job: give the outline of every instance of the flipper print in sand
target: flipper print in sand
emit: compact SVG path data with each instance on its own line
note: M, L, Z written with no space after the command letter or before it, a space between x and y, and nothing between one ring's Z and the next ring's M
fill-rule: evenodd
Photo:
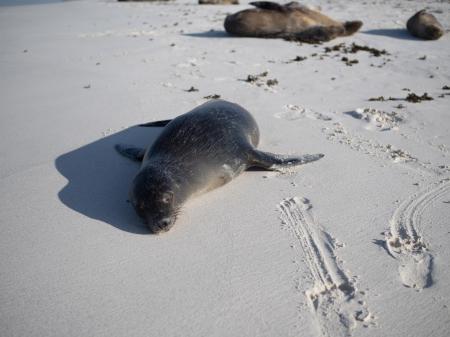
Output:
M389 252L399 263L399 272L402 283L406 286L420 290L429 287L433 284L432 276L433 256L429 249L429 245L425 243L420 227L422 214L432 203L450 191L450 181L448 180L441 180L438 184L433 184L426 189L415 194L401 204L394 214L390 222L390 230L385 234L386 246Z
M311 211L312 206L308 200L295 197L282 201L278 206L281 213L281 221L289 227L300 244L301 248L299 255L305 259L314 282L314 287L305 293L317 319L317 329L323 337L337 337L350 336L358 321L366 325L370 323L373 318L362 298L362 293L357 291L354 282L346 273L338 261L335 252L335 240L321 228L315 220Z

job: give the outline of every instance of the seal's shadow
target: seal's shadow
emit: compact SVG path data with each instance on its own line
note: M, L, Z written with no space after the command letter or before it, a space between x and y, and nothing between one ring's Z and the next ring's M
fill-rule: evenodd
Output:
M58 171L68 180L67 184L58 194L60 200L67 206L77 212L94 219L100 220L127 232L142 234L149 234L148 229L137 216L131 206L127 201L129 187L134 176L139 168L139 164L131 161L119 155L114 148L115 144L122 143L145 147L152 143L160 133L163 128L151 128L134 126L81 147L60 156L55 161L55 165Z
M406 40L414 40L418 41L421 40L413 36L408 32L406 28L395 28L393 29L375 29L363 31L361 33L372 35L386 36L388 37Z
M224 31L214 30L210 30L210 31L194 33L184 33L181 35L185 36L203 38L236 38Z

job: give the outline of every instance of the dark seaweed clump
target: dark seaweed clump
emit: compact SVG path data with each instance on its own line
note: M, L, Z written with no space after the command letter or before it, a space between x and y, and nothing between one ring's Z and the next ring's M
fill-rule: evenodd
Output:
M276 79L269 79L265 80L265 79L268 75L267 71L264 72L256 75L248 75L246 79L242 81L254 84L258 86L263 86L264 84L270 87L278 84L278 80Z
M406 98L396 98L392 97L386 98L384 96L374 97L367 99L370 101L395 101L402 100L414 103L418 103L424 101L429 101L434 99L426 93L425 93L421 96L418 95L414 93L409 93Z
M302 56L296 56L295 58L288 61L287 62L287 63L300 62L305 60L308 58L305 56L306 57Z
M353 66L351 65L356 64L360 62L356 59L351 60L346 57L342 57L341 61L342 61L348 66Z
M427 93L425 93L421 96L419 96L414 93L410 93L405 99L406 101L414 103L418 103L422 101L426 101L433 100L432 96L431 98Z
M248 75L246 80L244 81L251 83L258 81L260 78L265 77L268 75L268 72L266 71L262 73L257 75Z
M184 91L189 92L197 92L200 90L192 86L188 89Z
M203 97L205 99L217 99L221 98L221 96L217 94L214 94L210 95Z
M368 99L368 101L388 101L397 100L397 99L392 97L386 98L384 96L381 96L377 97L373 97Z
M384 49L380 50L372 47L359 45L355 43L353 43L349 46L345 45L345 43L343 43L330 47L325 47L325 53L336 51L344 53L358 53L356 52L363 51L368 52L373 55L373 56L378 57L382 55L389 55L389 53Z

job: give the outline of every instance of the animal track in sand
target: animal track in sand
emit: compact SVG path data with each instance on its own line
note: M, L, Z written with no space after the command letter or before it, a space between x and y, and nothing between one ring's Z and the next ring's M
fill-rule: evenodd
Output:
M173 65L177 70L173 73L174 76L182 79L188 76L192 79L196 79L205 78L205 75L201 72L200 67L204 62L194 57L192 57L183 62Z
M354 280L347 275L335 253L338 244L328 233L321 228L314 218L311 210L312 206L309 200L293 197L282 201L278 206L281 216L282 223L290 228L301 247L299 254L300 259L305 259L314 285L312 289L307 290L305 294L317 321L316 326L321 336L328 337L334 336L339 337L350 335L359 322L366 327L374 324L374 317L369 311L363 298L364 292L357 291Z
M396 111L387 112L373 108L358 108L353 111L343 113L357 119L365 122L368 124L364 127L369 130L373 130L375 129L381 131L394 130L398 130L399 125L404 119Z
M321 129L327 140L347 146L351 149L379 159L391 161L397 163L405 164L405 166L426 174L435 176L445 174L450 171L449 167L440 163L434 163L422 161L404 150L397 148L390 144L383 144L373 139L366 138L361 132L351 132L340 122L336 122L327 127ZM445 155L446 145L436 146L429 144ZM391 122L384 123L397 123L395 116ZM400 134L404 138L409 139L410 137ZM402 122L404 119L398 116Z
M400 163L404 164L408 167L433 176L442 174L448 171L446 167L441 165L435 165L429 162L424 162L413 156L406 151L395 147L390 144L382 144L375 140L366 138L363 135L349 132L342 123L336 122L330 127L326 127L322 128L322 132L325 136L327 140L345 145L351 149L368 155L377 158L391 161L395 163Z
M392 159L395 162L416 162L418 160L405 151L400 149L395 149L391 144L384 145L372 140L367 139L359 135L353 135L344 127L342 123L338 122L333 124L332 128L322 128L322 132L326 135L327 140L336 141L342 144L349 146L351 149L368 154L375 157Z
M401 204L394 214L390 222L390 229L385 234L386 247L389 252L399 263L399 272L402 283L406 286L419 290L429 287L433 284L432 276L433 256L429 249L429 245L425 243L421 232L422 214L432 203L440 198L450 191L450 178L433 184L424 190L413 195Z
M274 117L279 118L285 119L291 121L301 119L305 117L306 113L306 109L302 107L295 105L289 104L284 106L284 110L285 111L274 114Z
M301 119L305 117L318 120L329 121L333 119L328 116L318 112L313 111L297 105L292 104L288 104L283 107L284 111L274 114L274 117L284 119L290 121Z
M158 34L156 30L139 30L121 31L105 30L107 31L99 32L87 33L79 34L78 37L81 38L93 38L114 37L132 37L149 36L154 37L152 36L157 36Z

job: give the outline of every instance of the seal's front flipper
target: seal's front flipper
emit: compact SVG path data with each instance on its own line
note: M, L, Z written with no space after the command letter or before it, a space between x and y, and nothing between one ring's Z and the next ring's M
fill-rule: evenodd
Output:
M115 147L118 153L134 161L138 161L139 162L143 160L145 152L145 149L134 147L130 145L120 144L116 144Z
M143 124L139 124L138 126L143 127L164 127L172 120L163 120L159 121L156 121Z
M305 164L318 160L324 156L324 154L309 154L298 156L287 156L275 154L254 150L251 155L251 162L252 166L260 167L269 170L281 170L287 168Z

